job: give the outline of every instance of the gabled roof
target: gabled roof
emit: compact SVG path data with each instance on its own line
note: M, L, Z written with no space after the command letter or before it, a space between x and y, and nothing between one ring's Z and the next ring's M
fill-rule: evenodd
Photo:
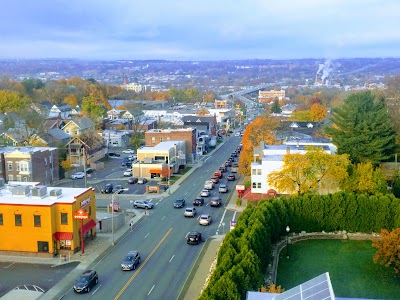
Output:
M72 110L71 106L67 103L63 103L59 104L56 104L52 106L55 107L62 112L67 112Z
M82 118L77 118L70 121L61 129L63 129L69 125L71 123L73 123L77 125L81 130L93 127L95 126L95 124L90 118L86 117L80 117Z
M48 134L55 139L60 141L71 138L71 136L70 135L66 133L62 130L58 128L54 128L49 130L48 129Z

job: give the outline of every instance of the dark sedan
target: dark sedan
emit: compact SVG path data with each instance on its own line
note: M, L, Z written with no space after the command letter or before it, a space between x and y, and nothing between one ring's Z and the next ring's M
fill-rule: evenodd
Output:
M183 199L176 199L174 202L174 208L183 208L185 205L185 200Z
M200 197L196 197L193 201L193 205L198 206L202 206L204 203L204 199Z

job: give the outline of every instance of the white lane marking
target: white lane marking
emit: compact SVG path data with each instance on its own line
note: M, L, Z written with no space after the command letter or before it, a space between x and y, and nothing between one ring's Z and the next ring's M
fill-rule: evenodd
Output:
M170 263L172 261L175 255L173 255L169 261Z
M149 233L143 238L147 238L148 237L150 233Z
M235 221L235 217L237 212L235 209L232 219L232 221Z
M150 295L155 286L156 285L153 285L148 294L149 295Z
M94 295L98 290L101 286L101 284L93 291L92 295Z
M185 196L189 193L188 192L184 194Z
M221 218L221 222L220 220L216 233L216 235L218 235L220 228L221 227L224 220L225 215L227 211L227 209L225 209L223 214Z
M6 270L8 268L14 264L16 263L14 262L9 265L4 267Z
M167 216L163 216L161 220L165 220L163 219Z

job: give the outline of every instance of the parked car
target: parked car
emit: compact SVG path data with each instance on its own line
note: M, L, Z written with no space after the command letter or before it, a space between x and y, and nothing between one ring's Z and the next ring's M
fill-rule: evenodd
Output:
M210 195L210 191L205 189L203 189L200 194L201 197L209 197Z
M230 181L235 181L236 179L235 175L234 174L231 174L227 175L227 180Z
M83 172L77 172L73 174L69 177L72 179L81 179L85 177L85 173Z
M132 154L136 152L132 149L126 149L122 151L123 153L128 154Z
M134 184L138 182L138 178L134 177L130 177L127 182L129 183L127 184Z
M113 192L113 185L111 184L107 184L103 186L101 190L101 193L105 194L109 194Z
M98 275L96 271L92 270L89 270L85 271L77 278L73 287L73 290L78 293L86 292L89 293L92 287L94 287L98 282Z
M230 167L232 165L231 162L231 160L230 162L228 158L227 162L226 160L224 164L226 168L227 167Z
M132 166L132 162L128 159L123 159L122 163L121 161L121 166L131 167Z
M176 199L173 204L174 208L183 208L185 205L185 200L180 198L181 199Z
M132 176L132 169L126 169L123 174L124 177L127 177Z
M235 137L240 137L240 132L235 132Z
M86 174L90 174L94 173L95 170L92 168L87 168L86 170Z
M127 158L129 159L127 160L133 161L137 160L137 155L135 154L131 155L130 154Z
M138 265L140 264L141 260L140 253L137 251L129 251L127 255L122 259L121 264L121 268L124 272L125 271L135 270Z
M219 193L226 193L228 192L228 188L226 184L221 183L219 186Z
M198 196L199 197L196 197L193 201L193 205L198 206L202 206L204 203L204 199Z
M145 200L135 200L133 204L133 207L136 208L141 208L150 209L154 208L154 204L152 202Z
M116 193L120 194L124 192L124 189L122 185L115 185L112 191L112 193Z
M220 207L222 204L221 198L217 197L212 197L210 201L210 206L213 207Z
M196 213L197 213L196 208L192 207L189 207L185 209L184 216L187 217L195 217Z
M201 241L201 237L202 237L201 233L197 231L191 231L193 232L189 232L186 237L187 243L188 244L194 244L198 245Z
M211 215L207 214L202 214L199 219L199 224L202 225L210 225L212 220L212 219Z
M119 153L109 152L108 155L110 157L120 157L120 154Z
M147 179L145 178L138 178L138 182L136 183L141 184L146 184L147 183Z

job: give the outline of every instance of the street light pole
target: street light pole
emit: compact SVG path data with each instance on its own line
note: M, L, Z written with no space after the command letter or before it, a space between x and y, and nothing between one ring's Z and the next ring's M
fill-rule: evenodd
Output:
M170 149L168 149L168 183L167 181L168 187L168 192L169 196L171 194L170 187L170 175L171 171L170 164Z
M286 228L287 235L286 238L286 246L287 254L286 252L287 256L287 259L289 259L289 236L290 228L288 225Z
M115 195L119 193L119 190L115 192L112 195L112 204L111 202L112 210L112 246L116 245L115 244L114 235L114 199Z

